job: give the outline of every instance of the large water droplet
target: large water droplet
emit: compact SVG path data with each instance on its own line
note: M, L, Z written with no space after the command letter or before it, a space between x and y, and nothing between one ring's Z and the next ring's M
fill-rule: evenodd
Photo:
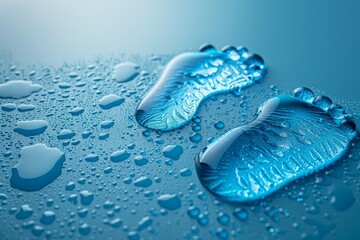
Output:
M170 210L175 210L181 207L181 202L180 198L176 195L172 194L164 194L159 197L157 201L160 206L161 207Z
M70 139L76 135L72 130L66 129L62 129L64 130L61 130L57 137L60 140Z
M85 161L90 162L97 162L99 160L99 156L95 154L90 154L85 157Z
M90 205L94 198L94 194L91 192L87 190L84 190L80 192L80 196L81 204L86 205Z
M170 158L174 160L178 160L183 152L183 148L181 146L177 145L168 145L164 147L162 152L165 157Z
M29 121L19 121L14 129L14 131L22 135L27 136L32 136L36 135L41 134L47 129L48 125L48 124L46 121L42 120L33 120Z
M139 72L140 66L136 64L129 62L125 62L117 65L114 68L113 76L116 81L121 82L128 82L132 80L137 76L139 75Z
M99 105L102 109L107 110L120 105L123 103L124 103L125 99L118 96L114 94L110 94L106 96L105 96L99 100Z
M30 81L18 80L14 80L1 84L0 85L0 98L16 98L14 99L23 98L29 96L33 93L36 92L40 91L42 88L42 86L38 84L34 84Z
M110 160L113 162L120 162L125 160L129 158L130 156L131 155L124 150L120 150L118 151L117 151L112 154L111 153Z
M22 148L18 162L12 169L12 176L10 180L11 186L18 189L26 191L34 191L39 190L47 185L57 178L61 173L63 163L65 159L65 155L57 148L50 148L43 144L34 144L36 145L29 146Z

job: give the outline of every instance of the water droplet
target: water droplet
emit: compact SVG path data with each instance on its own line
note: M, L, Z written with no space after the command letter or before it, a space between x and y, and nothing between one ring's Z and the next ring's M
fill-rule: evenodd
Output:
M20 207L20 211L16 214L16 218L20 220L25 219L26 219L32 216L33 212L33 210L29 205L25 204Z
M341 186L339 186L332 190L331 194L331 198L330 202L333 208L338 211L341 212L346 210L350 208L355 202L356 201L353 193L352 190L347 187Z
M86 205L90 205L94 198L94 197L93 193L87 190L84 190L80 192L80 194L81 204Z
M195 116L192 120L194 123L199 124L201 123L201 118L197 116Z
M117 151L112 154L111 153L110 160L113 162L120 162L125 160L129 158L130 156L131 155L124 150L120 150L118 151Z
M142 156L136 156L134 159L135 164L138 166L142 166L148 163L150 161Z
M85 161L90 162L97 162L99 160L99 156L95 154L90 154L85 157Z
M238 220L242 221L246 221L248 219L249 215L247 211L247 210L240 208L236 208L233 213L233 214Z
M171 210L175 210L181 207L181 202L180 198L176 195L172 194L164 194L159 197L157 201L160 207L164 208L165 209Z
M12 103L7 103L2 105L1 104L1 109L6 112L10 112L15 110L16 108L16 104Z
M100 124L101 128L105 129L109 129L110 128L114 125L114 121L110 120L104 120L106 121L102 121Z
M18 189L26 191L35 191L40 189L44 187L50 183L58 177L61 173L63 163L65 160L65 156L59 149L55 148L50 148L43 144L34 144L36 145L29 146L22 148L18 162L12 169L12 176L10 180L11 186Z
M274 233L275 232L275 228L271 226L269 226L266 228L270 233Z
M86 223L82 223L84 224L80 225L79 229L79 233L82 235L85 235L83 236L89 235L90 231L91 233L91 227Z
M139 74L140 66L136 64L129 62L125 62L119 64L114 67L113 78L118 82L128 82L136 78Z
M192 206L189 207L187 212L190 217L194 219L198 217L200 214L200 209L196 207Z
M70 84L65 82L62 82L58 84L59 88L62 89L67 89L71 87L71 85Z
M128 240L140 240L140 237L137 231L130 231L127 236L128 238Z
M42 120L32 120L30 121L21 121L17 122L16 126L14 129L14 131L24 136L32 136L36 135L41 134L47 129L48 125L48 124L46 121Z
M202 135L199 133L193 133L189 138L191 142L192 142L196 143L201 141L202 139Z
M319 96L315 98L313 102L314 105L323 110L326 111L331 107L332 103L331 99L325 96Z
M209 223L209 219L207 215L205 214L200 214L197 219L198 224L201 226L205 226Z
M226 126L225 125L222 121L217 121L214 125L215 128L218 129L222 129Z
M297 98L310 103L313 101L314 97L314 93L309 89L305 87L299 87L301 88L297 88L293 91L293 95Z
M180 175L183 177L188 177L192 175L192 171L188 168L185 168L180 170Z
M357 133L356 132L356 125L353 121L349 120L343 120L340 125L343 130L351 134Z
M18 80L13 80L2 84L0 84L0 98L15 98L15 99L27 97L31 95L32 93L40 91L42 88L42 86L38 84L34 84L30 81Z
M139 231L141 231L145 229L151 225L153 221L149 216L147 216L143 218L139 221L137 229Z
M6 200L8 198L6 194L2 193L0 193L0 201Z
M108 222L109 226L110 226L114 228L118 228L122 225L123 221L119 218L116 218Z
M55 213L52 211L45 211L42 216L40 220L41 223L47 225L52 224L55 220Z
M65 129L61 130L57 137L60 140L70 139L76 135L74 132L68 129Z
M219 228L216 230L216 234L219 239L223 240L228 239L229 235L227 231L225 229Z
M105 96L99 100L99 105L102 109L107 110L120 105L125 102L125 99L118 96L114 94L110 94L106 96Z
M333 105L328 111L329 113L338 124L343 120L344 120L345 116L345 112L343 107L339 105Z
M39 236L42 235L43 231L44 233L44 227L36 225L37 226L34 226L32 230L32 234L35 236Z
M71 78L75 78L79 76L78 73L74 72L71 72L67 75Z
M99 140L104 140L108 138L109 138L110 134L108 133L99 133Z
M66 185L65 189L68 191L74 190L75 188L75 183L74 182L70 182Z
M196 132L202 131L201 130L201 126L197 124L195 125L193 125L192 130Z
M218 222L223 225L227 225L228 224L230 220L230 216L227 214L223 212L220 212L217 217Z
M150 135L150 131L148 130L144 130L142 133L143 136L145 137L149 137Z
M134 186L138 187L142 187L144 188L148 187L152 185L152 180L149 178L144 176L142 177L141 177L135 180L134 182Z
M165 157L170 158L174 160L178 160L183 153L183 148L181 146L177 145L168 145L164 147L162 152Z
M84 108L80 107L76 107L72 109L68 112L73 116L78 116L82 114L85 110Z
M33 110L37 107L35 105L31 104L20 104L17 108L18 111L21 112L28 112Z

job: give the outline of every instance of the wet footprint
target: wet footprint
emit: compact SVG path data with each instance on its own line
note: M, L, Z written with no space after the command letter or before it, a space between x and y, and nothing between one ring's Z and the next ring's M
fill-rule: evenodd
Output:
M237 48L231 46L223 48L221 52L210 45L206 45L201 47L199 52L193 52L183 53L174 58L168 63L159 80L143 98L136 111L136 119L139 124L148 128L167 131L180 127L190 121L195 114L201 102L212 95L246 87L263 78L266 72L263 60L259 55L249 53L247 49L243 47Z
M294 97L286 95L277 96L264 103L259 109L256 115L256 119L245 125L231 130L203 150L196 158L196 165L199 178L203 185L215 194L231 201L241 202L259 199L268 195L292 181L322 169L342 157L347 151L352 140L357 135L355 123L347 119L341 106L332 104L331 100L325 96L317 97L307 88L300 88L293 90Z

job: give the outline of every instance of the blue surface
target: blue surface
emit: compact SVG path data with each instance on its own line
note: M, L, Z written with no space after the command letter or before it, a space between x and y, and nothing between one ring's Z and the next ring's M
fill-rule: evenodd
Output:
M359 127L360 100L358 92L360 87L356 71L358 63L360 35L360 3L356 1L251 1L204 2L187 0L177 2L101 1L21 2L4 0L0 2L0 29L1 37L0 84L10 80L25 80L43 86L26 92L19 98L1 98L0 167L0 239L135 239L139 237L146 239L297 239L359 239L358 217L360 213L359 165L360 157L359 139L355 139L349 149L340 160L321 171L293 182L262 200L245 204L230 203L215 196L204 188L197 177L194 158L202 149L230 130L250 122L261 104L272 97L289 94L295 87L304 86L313 89L316 95L325 95L342 106ZM158 80L166 64L179 53L196 50L204 43L211 43L219 49L226 45L242 45L261 55L267 64L268 73L264 80L245 89L241 96L236 93L223 94L206 99L193 120L179 129L167 132L148 130L138 125L133 114L142 98ZM24 191L11 187L12 169L19 161L22 148L41 143L52 149L56 148L65 154L61 175L40 190ZM15 130L20 121L44 120L49 124L44 132L33 136L24 136ZM168 146L181 146L184 152L178 158L164 155ZM119 76L115 67L125 63L128 73Z

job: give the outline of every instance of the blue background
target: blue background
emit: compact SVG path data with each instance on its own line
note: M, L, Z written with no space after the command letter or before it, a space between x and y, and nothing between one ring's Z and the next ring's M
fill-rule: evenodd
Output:
M195 49L203 43L211 43L219 48L225 45L244 45L264 58L269 71L265 81L267 87L272 84L289 91L298 86L306 86L319 91L335 99L339 99L353 108L354 116L359 114L359 98L360 81L358 76L360 47L360 2L355 0L339 1L316 1L312 0L292 1L285 0L267 1L192 1L188 0L178 1L75 1L6 1L0 1L0 43L2 48L11 52L14 61L24 65L31 64L51 64L59 67L65 60L70 63L100 55L108 56L116 53L137 54L175 54L190 49ZM360 207L358 202L348 211L340 214L337 219L336 235L326 235L326 239L344 239L360 235L358 227L360 212ZM128 106L130 113L136 104ZM189 157L200 149L187 153ZM192 178L196 179L196 174L194 170ZM139 96L145 92L140 90ZM229 122L228 129L233 124Z

